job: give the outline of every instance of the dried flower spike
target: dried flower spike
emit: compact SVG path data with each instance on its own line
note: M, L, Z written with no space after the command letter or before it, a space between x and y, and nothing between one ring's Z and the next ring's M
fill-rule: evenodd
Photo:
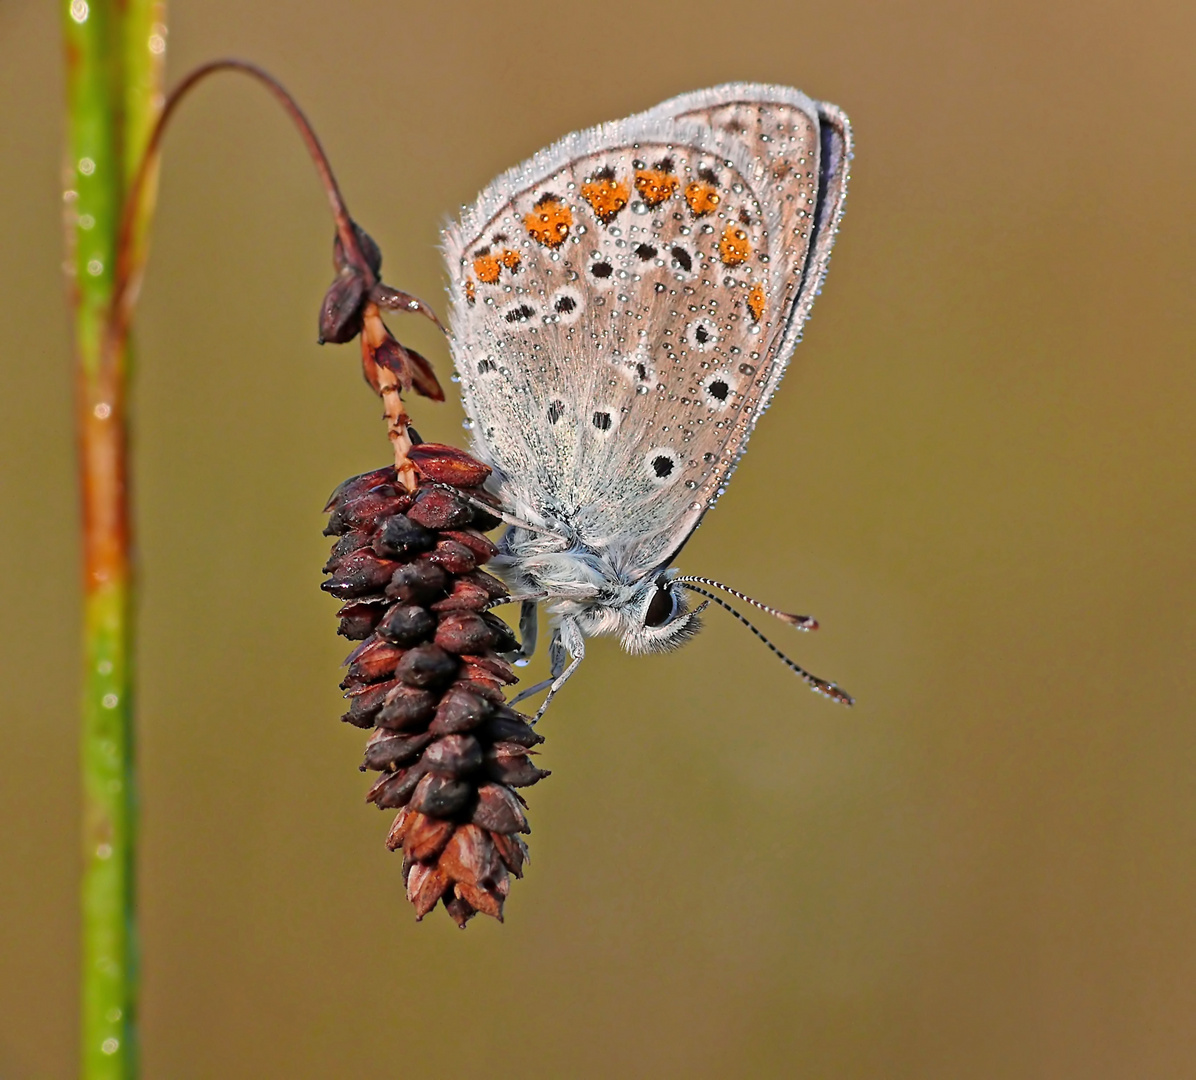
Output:
M461 927L478 911L500 919L512 876L520 877L527 859L525 803L517 791L549 775L532 762L533 747L543 741L523 716L505 704L504 688L516 678L503 656L517 646L513 632L486 607L507 594L504 584L481 569L496 551L484 534L499 521L475 505L490 469L455 447L418 443L406 452L415 480L411 491L391 466L345 481L329 500L327 535L336 536L323 589L342 600L340 634L360 642L349 656L343 688L350 704L343 720L371 731L362 768L380 774L366 797L381 809L399 810L386 841L392 850L402 850L407 894L420 920L440 902Z

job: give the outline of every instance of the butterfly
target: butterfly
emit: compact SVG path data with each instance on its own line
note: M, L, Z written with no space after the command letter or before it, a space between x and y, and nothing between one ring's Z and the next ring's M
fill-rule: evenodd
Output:
M494 470L488 485L509 525L493 565L521 603L522 661L535 649L539 603L551 614L550 678L518 696L548 691L537 718L584 659L586 637L615 633L631 654L673 649L695 634L701 612L712 602L748 620L702 585L717 587L804 630L817 627L813 619L785 614L710 579L679 574L671 565L726 485L782 377L824 278L843 208L852 146L850 126L841 109L782 86L734 83L679 96L638 115L569 135L493 181L444 234L451 296L450 341L475 455ZM812 688L849 705L852 699L839 688L804 671L764 639ZM707 598L691 608L690 592Z

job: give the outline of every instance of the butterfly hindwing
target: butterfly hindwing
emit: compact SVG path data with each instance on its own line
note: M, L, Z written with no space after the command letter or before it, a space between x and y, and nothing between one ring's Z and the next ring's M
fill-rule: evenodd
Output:
M493 183L447 237L454 355L477 453L496 468L505 501L521 516L538 517L565 530L633 581L674 554L724 487L751 431L783 372L825 267L845 181L846 124L839 124L802 95L782 88L734 85L684 96L639 116L570 136Z

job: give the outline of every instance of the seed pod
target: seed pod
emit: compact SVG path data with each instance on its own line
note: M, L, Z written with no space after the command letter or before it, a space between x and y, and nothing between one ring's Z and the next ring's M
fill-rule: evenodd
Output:
M434 634L437 626L436 620L425 608L411 604L399 604L390 608L379 624L376 632L386 640L400 646L411 646L427 640L430 635Z

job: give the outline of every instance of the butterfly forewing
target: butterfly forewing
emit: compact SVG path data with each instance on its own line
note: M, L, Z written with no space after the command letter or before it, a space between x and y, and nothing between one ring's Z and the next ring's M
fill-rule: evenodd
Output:
M800 328L813 238L817 245L821 139L817 107L796 92L753 87L727 87L677 99L638 117L571 136L494 183L447 239L452 286L454 355L477 450L502 476L503 495L517 513L540 515L607 559L631 580L670 558L721 492L754 423L776 385Z

